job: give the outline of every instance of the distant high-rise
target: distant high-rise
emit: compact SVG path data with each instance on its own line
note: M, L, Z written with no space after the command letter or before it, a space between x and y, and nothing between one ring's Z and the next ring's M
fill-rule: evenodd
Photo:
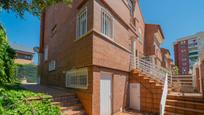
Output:
M204 32L200 32L194 35L187 36L177 40L174 44L174 51L175 59L175 63L178 67L179 69L179 73L184 75L189 74L193 67L193 66L198 60L201 50L204 49Z

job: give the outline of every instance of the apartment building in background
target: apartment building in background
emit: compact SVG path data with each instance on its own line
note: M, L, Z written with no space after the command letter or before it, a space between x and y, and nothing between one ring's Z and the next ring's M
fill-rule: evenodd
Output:
M13 50L15 51L16 55L16 56L15 60L14 60L16 64L32 64L33 63L33 59L34 53L33 49L25 46L14 43L11 43L10 45Z
M163 32L160 25L156 24L145 24L145 30L144 47L144 58L149 61L159 66L163 65L162 64L162 55L161 51L160 46L163 42L164 41L164 37Z
M174 51L175 59L175 63L178 67L179 69L179 73L183 75L190 74L192 73L193 65L198 61L200 53L204 48L204 32L200 32L193 35L187 36L177 40L174 44Z

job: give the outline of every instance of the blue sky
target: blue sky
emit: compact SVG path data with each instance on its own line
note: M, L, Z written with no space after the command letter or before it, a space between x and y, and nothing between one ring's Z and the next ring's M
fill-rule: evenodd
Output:
M40 19L37 17L35 17L27 13L26 13L24 18L23 19L15 16L17 15L13 14L15 13L9 12L11 13L4 12L0 12L0 24L1 22L6 30L7 34L7 35L9 39L9 42L14 43L25 46L26 47L32 48L36 46L39 46L40 27ZM35 53L34 59L34 63L37 63L37 56Z
M139 0L140 2L140 7L142 11L144 17L145 23L147 23L160 24L163 30L165 36L165 40L162 46L169 49L172 55L172 59L174 57L173 54L173 42L177 40L176 39L202 31L204 31L204 9L203 4L204 6L204 0Z
M193 34L202 31L204 31L204 10L203 6L204 4L204 0L139 0L140 2L140 7L142 11L145 21L145 23L149 23L160 24L163 30L165 36L165 40L161 47L164 47L170 49L173 59L173 48L172 46L174 41L179 38L184 36ZM38 17L34 17L31 15L26 13L24 19L15 16L15 14L11 12L9 13L5 12L1 12L0 15L0 22L3 23L3 24L6 29L9 39L10 42L20 44L29 47L39 46L39 44L40 22ZM35 64L37 59L35 55Z

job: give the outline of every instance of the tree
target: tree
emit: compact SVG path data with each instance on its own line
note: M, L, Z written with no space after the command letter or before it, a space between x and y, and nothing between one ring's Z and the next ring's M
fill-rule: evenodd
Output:
M23 17L25 12L28 12L34 15L35 16L40 16L40 14L44 11L46 7L50 6L59 2L63 2L68 5L70 5L72 1L73 0L0 0L0 8L8 12L12 11L16 13L18 16Z
M0 84L5 83L12 83L10 82L14 81L15 67L14 61L15 55L15 51L11 48L10 48L6 34L6 33L2 25L0 23Z
M30 83L36 83L37 81L37 65L31 64L18 64L17 66L16 77L20 80L27 78L25 79Z

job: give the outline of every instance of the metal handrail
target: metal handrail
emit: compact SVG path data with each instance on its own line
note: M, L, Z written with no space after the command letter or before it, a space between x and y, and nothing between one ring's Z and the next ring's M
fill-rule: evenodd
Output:
M168 92L168 75L167 73L165 80L163 90L162 96L160 104L160 115L164 115L166 103Z
M146 60L142 59L138 57L135 57L136 61L136 68L140 70L145 73L150 75L151 78L152 76L152 78L161 82L164 83L166 75L167 74L169 75L168 79L168 83L171 84L172 79L171 76L171 72L164 68L150 62Z

